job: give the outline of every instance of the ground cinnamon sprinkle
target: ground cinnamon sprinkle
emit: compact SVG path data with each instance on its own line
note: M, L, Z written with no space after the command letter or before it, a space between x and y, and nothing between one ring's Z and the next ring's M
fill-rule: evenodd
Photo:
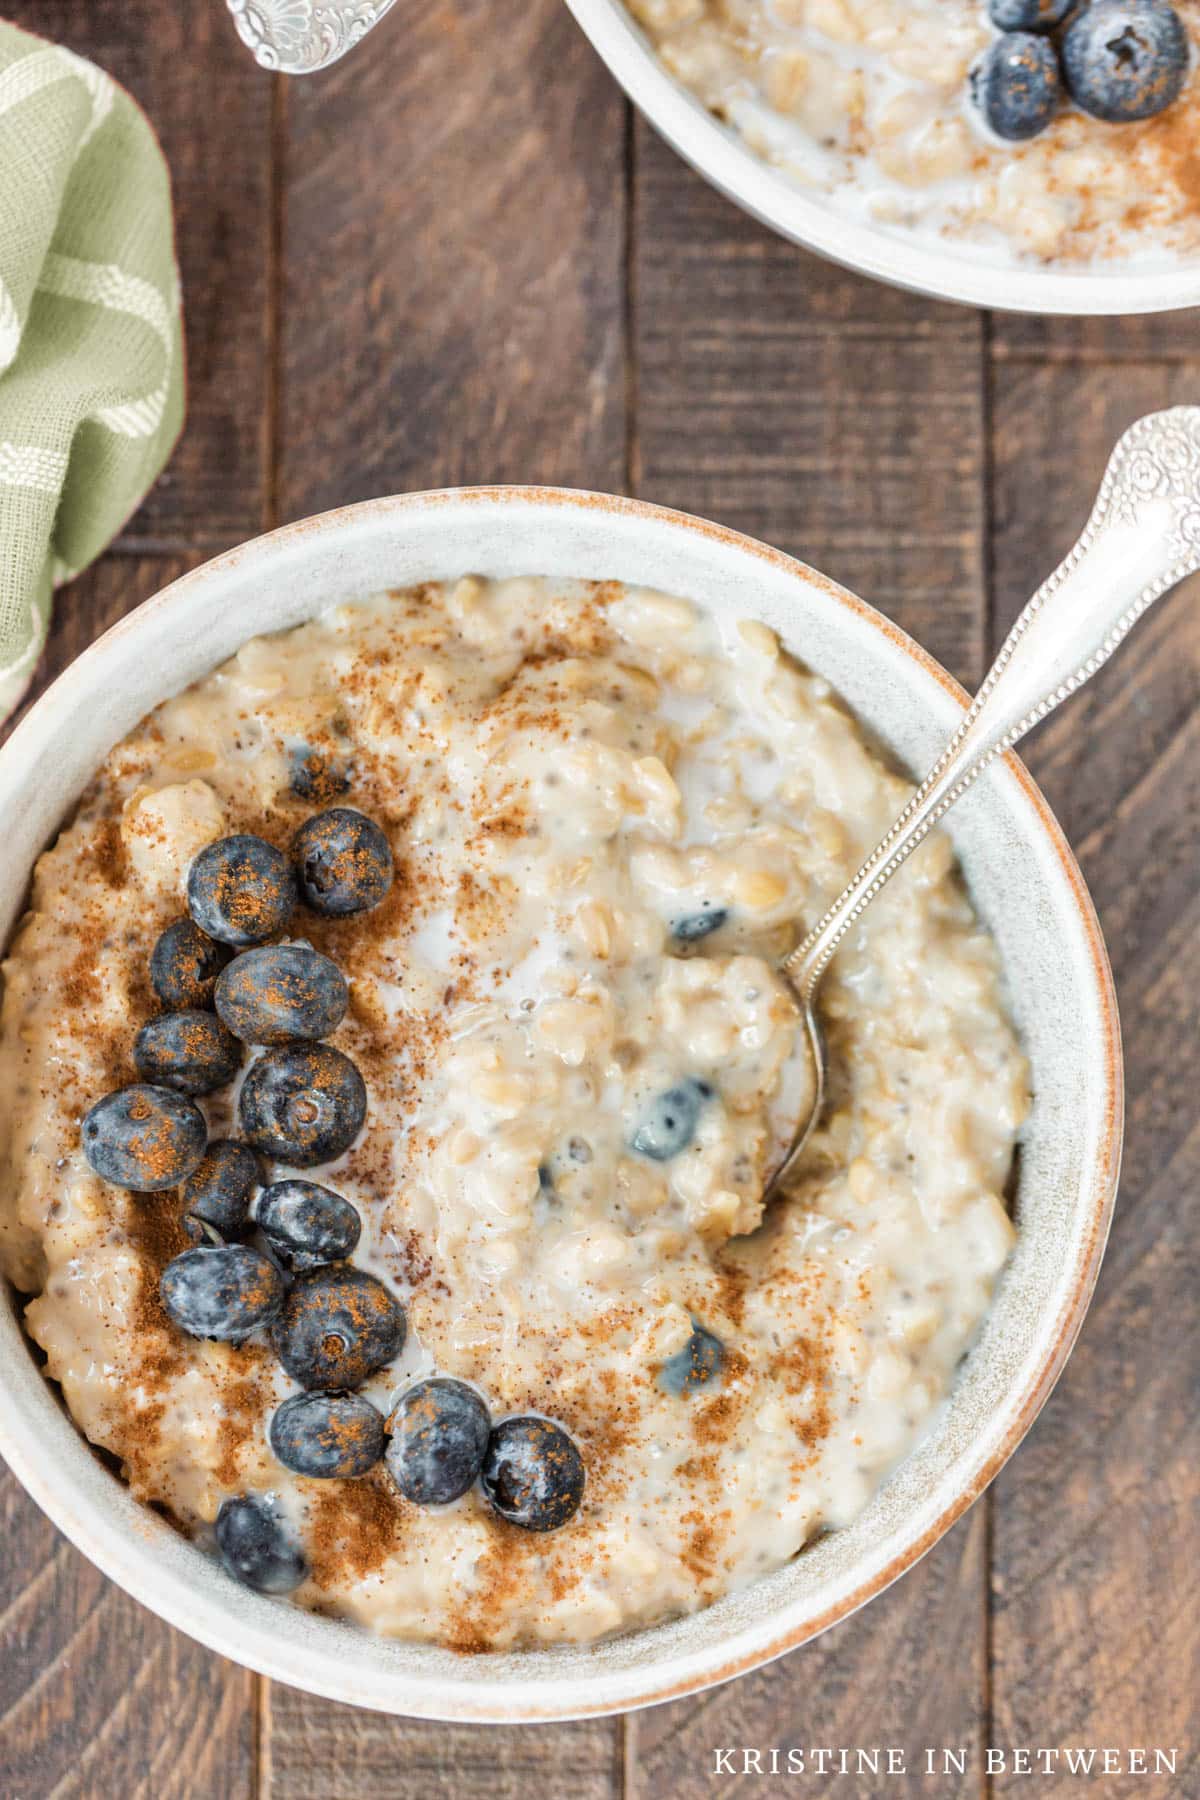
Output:
M103 941L102 931L95 927L90 927L85 919L79 938L77 951L60 977L59 985L63 1003L72 1013L80 1014L99 1005L103 997L103 989L98 962L98 954Z
M463 869L458 880L454 912L455 923L464 939L477 942L503 932L512 918L518 896L513 884L505 877L495 877L490 881L483 880L470 869Z
M131 1245L141 1252L149 1265L155 1281L168 1261L187 1250L192 1244L183 1226L181 1209L177 1193L173 1189L153 1194L128 1193L124 1224Z
M106 1409L105 1421L107 1428L105 1443L112 1453L120 1458L125 1478L138 1499L156 1501L169 1510L168 1496L164 1493L161 1466L161 1428L167 1409L162 1401L151 1400L139 1405L131 1403L119 1412L112 1408Z
M218 1425L218 1459L213 1476L227 1492L235 1490L241 1478L241 1453L248 1442L260 1440L265 1432L268 1401L259 1376L267 1367L267 1351L264 1345L251 1344L238 1347L232 1359L236 1365L221 1386L222 1413Z
M830 1353L827 1345L816 1337L802 1337L777 1355L771 1366L771 1373L791 1395L800 1395L811 1390L812 1400L808 1416L797 1428L800 1439L810 1449L814 1448L829 1434L833 1424L830 1390Z
M415 1232L405 1231L393 1237L394 1252L407 1282L412 1288L419 1288L431 1278L434 1268L433 1259Z
M715 1564L717 1549L717 1539L711 1520L699 1509L693 1508L681 1514L681 1522L690 1529L682 1555L683 1563L702 1586L712 1581L716 1573Z
M1143 139L1159 160L1163 176L1175 188L1181 204L1189 216L1200 217L1200 143L1197 136L1200 129L1195 106L1183 103L1167 111L1144 130Z
M749 1272L744 1265L719 1257L714 1269L718 1284L719 1301L722 1308L735 1325L741 1325L744 1317L747 1290L750 1278Z
M698 1400L694 1411L693 1434L697 1443L703 1445L723 1444L729 1441L735 1429L743 1409L736 1396L728 1392L720 1392L713 1399L702 1403ZM744 1368L745 1359L738 1359Z
M114 978L121 979L130 960L136 958L137 946L116 942L110 901L95 892L95 871L100 864L117 864L106 833L92 834L81 847L78 907L74 918L62 921L62 956L57 968L51 963L49 979L55 987L60 1017L70 1022L72 1035L86 1037L89 1064L99 1070L102 1092L129 1079L129 1041L110 1013L107 1000ZM75 1085L81 1065L72 1060L61 1072L64 1089ZM80 1095L88 1106L97 1095L85 1086Z
M310 1495L307 1546L312 1581L317 1588L333 1592L378 1571L403 1542L405 1520L413 1511L381 1470L376 1470L354 1481L316 1481L302 1483Z
M476 1584L470 1599L451 1621L446 1640L449 1647L463 1654L479 1654L508 1644L510 1628L507 1622L514 1603L530 1594L544 1592L549 1603L561 1603L584 1576L592 1556L583 1548L589 1528L580 1516L554 1535L531 1534L501 1519L480 1503L477 1516L485 1526L488 1542L476 1570Z
M533 823L526 805L522 804L515 789L507 784L494 810L488 810L481 804L476 811L476 818L479 831L487 835L505 838L519 838L529 834L536 835L536 827Z
M128 878L128 864L118 820L106 817L98 822L92 852L96 866L107 886L113 889L121 889L126 886Z

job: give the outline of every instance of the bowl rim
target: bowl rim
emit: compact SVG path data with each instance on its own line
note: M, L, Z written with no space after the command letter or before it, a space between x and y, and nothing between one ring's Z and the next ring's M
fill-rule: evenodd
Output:
M644 32L619 0L565 0L569 11L615 79L661 137L700 175L728 199L785 238L844 267L910 292L1000 312L1081 316L1148 314L1184 309L1200 303L1200 261L1143 273L1130 271L1005 265L941 246L950 240L922 239L857 221L814 199L756 154L733 129L717 119L663 67Z
M519 1705L506 1698L519 1681L455 1688L452 1701L436 1696L440 1679L432 1673L398 1703L394 1679L367 1693L324 1668L311 1675L296 1667L302 1652L240 1641L233 1600L218 1608L198 1594L192 1606L166 1582L155 1586L134 1539L175 1538L173 1529L148 1511L132 1531L98 1516L102 1509L76 1486L63 1488L50 1479L37 1437L5 1378L0 1378L0 1454L45 1514L97 1567L151 1611L215 1651L272 1678L332 1699L408 1716L481 1723L534 1723L626 1712L696 1692L760 1667L854 1613L922 1558L984 1491L1028 1431L1066 1364L1094 1290L1114 1207L1120 1169L1124 1092L1119 1020L1112 974L1093 903L1058 822L1020 760L1010 751L1003 759L1055 858L1077 917L1101 1024L1102 1142L1098 1143L1088 1190L1078 1201L1082 1240L1072 1283L1058 1310L1055 1327L1006 1429L935 1518L882 1567L825 1608L774 1634L764 1623L752 1647L725 1661L719 1645L703 1653L684 1674L671 1671L669 1660L620 1675L621 1695L591 1701L577 1690L562 1699L525 1681ZM179 577L126 614L77 656L33 705L0 750L0 775L34 745L105 650L169 608L180 591L217 581L248 558L257 563L292 550L313 534L332 537L415 510L504 506L595 511L661 525L760 560L808 587L816 587L905 654L964 711L970 699L959 683L907 633L849 590L797 559L730 528L652 503L583 490L535 486L479 486L387 496L315 514L231 548ZM91 1447L61 1406L57 1392L30 1357L27 1371L62 1425L86 1452Z

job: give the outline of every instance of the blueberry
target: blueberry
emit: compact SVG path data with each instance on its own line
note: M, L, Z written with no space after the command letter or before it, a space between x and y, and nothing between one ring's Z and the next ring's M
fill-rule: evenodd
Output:
M216 1520L215 1533L224 1566L235 1579L259 1593L290 1593L305 1580L308 1570L299 1548L292 1543L272 1503L265 1496L246 1495L223 1500Z
M680 1351L663 1363L659 1373L659 1383L670 1394L680 1396L711 1383L719 1376L723 1362L723 1347L719 1339L693 1319L693 1330L688 1342Z
M356 914L379 905L389 891L393 876L393 859L386 836L376 824L351 808L335 808L313 817L298 831L292 846L304 899L315 912L336 917Z
M242 1045L219 1019L208 1011L194 1009L166 1014L147 1022L137 1034L133 1048L133 1060L142 1079L191 1095L208 1094L228 1084L237 1072L244 1054Z
M307 1389L353 1389L399 1354L405 1341L406 1321L403 1309L383 1284L371 1275L351 1267L315 1270L299 1275L287 1295L274 1335L275 1350L287 1373Z
M700 911L677 918L672 927L672 935L679 943L691 943L701 940L722 927L727 921L729 914L727 908L713 907L705 901Z
M169 925L155 942L150 961L150 979L155 992L165 1005L174 1008L211 1007L215 978L233 954L228 947L213 940L189 918L182 918Z
M262 1191L255 1210L257 1223L273 1252L285 1266L298 1272L349 1258L361 1235L361 1219L355 1208L340 1195L327 1188L308 1181L295 1179L275 1183Z
M630 1141L634 1151L656 1161L667 1161L680 1153L692 1143L702 1106L713 1096L713 1089L706 1081L688 1078L654 1098L643 1111Z
M356 1066L342 1053L324 1044L305 1043L269 1050L251 1066L239 1094L239 1117L244 1137L262 1153L298 1167L309 1167L336 1158L352 1144L366 1116L366 1089Z
M200 1164L180 1186L185 1228L199 1241L205 1241L204 1225L211 1226L224 1240L237 1239L248 1233L251 1194L262 1178L257 1157L247 1145L230 1140L214 1140L209 1146Z
M208 1130L203 1115L192 1102L171 1089L137 1083L104 1096L86 1115L81 1126L81 1144L90 1167L103 1179L115 1185L143 1192L158 1191L179 1185L199 1164L204 1154Z
M181 1329L192 1337L236 1343L272 1323L280 1315L284 1294L284 1280L278 1268L268 1258L249 1246L237 1244L220 1246L210 1245L189 1249L169 1262L161 1273L160 1294L169 1317Z
M316 1040L331 1035L346 1014L350 993L341 972L331 960L306 945L288 944L248 950L235 958L217 980L214 996L216 1011L229 1030L245 1042L273 1046L295 1040Z
M419 1505L447 1504L467 1492L479 1474L488 1445L491 1425L488 1409L477 1393L463 1382L442 1376L418 1382L403 1394L387 1424L390 1434L385 1464L401 1495Z
M283 853L258 836L239 834L221 839L202 850L191 863L187 878L187 905L193 921L210 937L238 948L259 944L285 929L296 903L296 882L290 862Z
M382 1457L385 1445L385 1426L382 1414L364 1397L351 1393L317 1392L297 1394L282 1403L271 1419L268 1435L272 1450L285 1467L297 1474L320 1479L359 1477L369 1471Z
M1164 0L1095 0L1071 22L1063 38L1062 57L1066 86L1073 100L1085 112L1106 122L1122 123L1146 119L1161 113L1178 98L1187 77L1190 59L1188 34L1177 12Z
M584 1492L585 1470L579 1451L565 1430L538 1415L507 1418L491 1431L481 1473L483 1488L493 1508L507 1521L528 1530L547 1531L561 1527L576 1512Z
M1046 37L1026 32L1009 32L996 38L972 73L972 92L989 128L1001 139L1015 142L1033 138L1046 128L1057 112L1062 90L1056 49Z
M1076 0L989 0L988 10L992 23L1000 30L1006 32L1020 31L1043 32L1051 31L1060 24L1074 5Z
M349 768L346 763L322 749L305 743L299 743L288 746L289 784L292 792L300 798L324 802L347 792L351 784Z

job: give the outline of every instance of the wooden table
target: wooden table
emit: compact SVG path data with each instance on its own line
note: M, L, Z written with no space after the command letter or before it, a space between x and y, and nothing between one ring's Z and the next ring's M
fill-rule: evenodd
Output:
M1019 605L1077 533L1112 439L1141 411L1200 395L1200 315L1085 322L994 317L909 297L836 270L774 238L707 189L633 115L558 0L407 0L365 48L317 80L273 80L254 67L218 0L16 0L15 20L93 57L134 92L161 133L174 176L191 371L188 428L169 469L110 555L59 598L43 683L106 625L190 565L273 524L376 493L478 481L549 482L628 492L712 516L804 556L890 613L968 683L976 682ZM924 1563L859 1616L756 1676L637 1716L546 1728L459 1728L379 1718L276 1687L208 1654L124 1597L60 1538L7 1475L1 1481L0 1797L260 1800L671 1800L713 1795L1009 1795L1030 1779L984 1772L983 1746L1177 1745L1181 1775L1150 1792L1200 1796L1190 1710L1200 1685L1196 1560L1200 1135L1194 1005L1200 985L1200 631L1194 590L1163 602L1089 691L1043 730L1028 755L1080 856L1107 931L1123 1006L1130 1082L1125 1182L1099 1291L1074 1359L1031 1436L993 1488ZM970 1747L968 1776L757 1778L713 1774L716 1746L847 1746ZM1146 1791L1144 1778L1106 1779L1106 1796Z

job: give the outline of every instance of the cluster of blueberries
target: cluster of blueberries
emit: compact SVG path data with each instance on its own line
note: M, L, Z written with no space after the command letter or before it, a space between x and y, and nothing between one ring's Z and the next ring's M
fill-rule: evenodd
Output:
M1175 103L1190 69L1188 32L1169 0L1019 0L988 0L989 15L999 34L972 73L973 98L991 130L1007 141L1022 141L1038 135L1054 118L1065 94L1085 113L1112 124L1150 119Z
M85 1115L81 1134L86 1159L104 1181L142 1193L179 1187L190 1248L167 1263L159 1282L163 1306L175 1325L193 1337L237 1343L265 1329L284 1368L303 1390L282 1403L271 1418L268 1439L281 1464L315 1479L359 1477L382 1460L402 1495L420 1505L443 1504L462 1496L478 1477L497 1513L532 1531L558 1528L578 1509L585 1479L580 1453L563 1429L538 1416L508 1418L494 1426L480 1396L463 1382L434 1376L407 1389L389 1422L357 1389L404 1348L405 1311L381 1281L349 1263L361 1235L360 1214L341 1194L294 1176L263 1186L260 1155L303 1169L333 1159L349 1148L366 1118L366 1088L353 1061L324 1042L345 1017L350 993L338 966L305 943L268 943L285 931L300 900L319 915L344 919L382 902L394 880L390 847L380 827L352 808L337 807L310 818L295 836L290 857L255 834L233 834L202 849L187 871L187 914L162 932L151 955L151 985L168 1010L138 1031L133 1056L141 1081L106 1095ZM237 1578L262 1592L287 1592L306 1577L305 1563L269 1496L251 1493L224 1501L215 1528L224 1562ZM208 1141L206 1119L195 1101L234 1080L249 1044L262 1049L241 1084L237 1106L241 1139ZM246 1242L256 1228L265 1250Z

